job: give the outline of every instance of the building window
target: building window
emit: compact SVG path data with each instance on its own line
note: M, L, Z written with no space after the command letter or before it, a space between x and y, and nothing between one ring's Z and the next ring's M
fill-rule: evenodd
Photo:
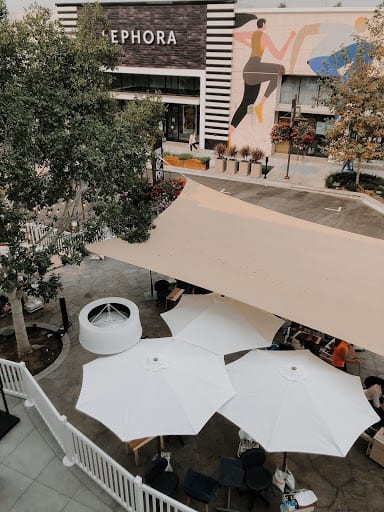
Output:
M176 76L154 75L136 74L112 73L112 90L119 91L141 92L146 91L153 92L158 91L163 94L185 95L198 97L200 93L200 79L197 77L182 77Z
M280 103L286 104L290 104L296 94L298 104L313 107L317 107L321 105L321 100L326 95L320 78L316 76L299 76L283 75L280 93Z

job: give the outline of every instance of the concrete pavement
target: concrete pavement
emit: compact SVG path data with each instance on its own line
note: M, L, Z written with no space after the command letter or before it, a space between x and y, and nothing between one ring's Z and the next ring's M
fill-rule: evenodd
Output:
M149 271L106 259L102 261L87 258L80 266L64 267L60 270L64 286L63 292L72 324L69 331L70 345L68 352L59 366L39 380L41 386L60 413L66 415L69 421L133 474L142 474L146 465L156 450L150 443L140 451L140 466L135 466L132 453L127 455L124 444L104 426L74 409L82 383L82 364L94 359L94 355L84 350L78 342L78 314L84 305L97 298L112 296L122 296L134 301L139 307L144 337L162 337L170 334L160 315L161 311L153 301L145 300L144 295L150 288ZM117 511L121 508L114 502L77 468L66 468L61 464L62 453L34 409L25 409L21 400L13 398L9 400L12 412L21 418L20 423L0 441L0 510L6 512L36 511L61 512ZM365 453L367 442L359 438L345 459L341 458L303 454L289 454L288 463L300 486L313 489L319 499L318 511L345 512L381 512L384 492L383 468L368 458ZM198 436L186 436L182 446L177 438L168 438L165 450L172 452L172 463L181 480L187 468L191 467L217 477L220 457L235 455L238 446L237 428L219 415L214 415ZM384 358L368 352L361 352L361 378L370 374L384 376ZM30 321L61 325L60 304L53 302L28 317ZM242 512L246 510L246 498L233 492L232 503ZM268 454L268 464L271 469L282 462L282 454ZM221 488L211 508L225 503L225 490ZM271 510L279 510L279 496L270 492ZM186 501L181 487L178 494L179 501ZM5 327L10 320L3 318L0 322L0 328ZM243 188L252 194L252 186L245 182ZM263 505L257 502L256 510L264 510ZM153 274L154 281L162 276ZM283 173L283 161L279 169ZM198 510L201 505L194 503Z

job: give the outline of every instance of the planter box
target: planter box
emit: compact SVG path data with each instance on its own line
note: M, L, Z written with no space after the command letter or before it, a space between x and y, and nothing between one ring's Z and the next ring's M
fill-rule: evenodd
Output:
M215 160L215 164L214 168L215 172L220 173L222 173L226 171L226 163L227 161L223 158L216 158Z
M248 175L250 172L250 162L248 161L240 161L239 163L239 167L238 174L242 176L248 176Z
M262 171L262 164L257 162L253 162L252 164L251 162L251 169L250 176L253 177L261 177Z
M184 160L180 160L177 156L173 155L167 155L165 156L164 157L164 163L167 165L175 166L180 167L184 167Z
M184 163L184 168L187 168L197 170L207 170L209 167L209 161L203 163L201 160L193 158L194 159L188 159L183 161Z
M278 153L283 153L288 154L289 148L289 142L287 141L277 144L275 144L275 151Z
M234 160L228 159L226 163L226 173L229 174L233 174L237 173L238 169L238 164L240 163L236 160Z

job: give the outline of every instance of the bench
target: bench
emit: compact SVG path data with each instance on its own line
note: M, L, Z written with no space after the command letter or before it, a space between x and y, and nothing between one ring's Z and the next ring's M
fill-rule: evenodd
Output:
M156 439L160 437L160 448L163 449L164 447L164 440L162 436L152 436L153 437L149 437L132 440L128 442L127 443L127 448L129 447L133 452L136 466L139 465L139 454L138 452L140 448L144 446L150 442L154 439Z
M185 290L182 288L178 288L176 287L170 292L166 298L166 311L168 308L168 303L169 301L174 303L175 305L180 298L184 292Z

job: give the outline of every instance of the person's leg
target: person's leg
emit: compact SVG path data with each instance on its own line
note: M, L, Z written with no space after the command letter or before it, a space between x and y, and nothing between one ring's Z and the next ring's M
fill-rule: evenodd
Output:
M279 64L269 63L259 63L257 70L253 74L253 76L248 79L250 83L255 82L259 83L268 82L268 85L263 97L257 105L255 105L254 110L257 118L261 123L263 120L263 106L266 100L277 87L278 81L279 76L285 72L285 67Z
M248 105L252 105L255 101L258 95L260 87L260 84L255 85L251 85L244 82L244 91L242 100L233 117L230 124L235 128L238 126L247 113Z

